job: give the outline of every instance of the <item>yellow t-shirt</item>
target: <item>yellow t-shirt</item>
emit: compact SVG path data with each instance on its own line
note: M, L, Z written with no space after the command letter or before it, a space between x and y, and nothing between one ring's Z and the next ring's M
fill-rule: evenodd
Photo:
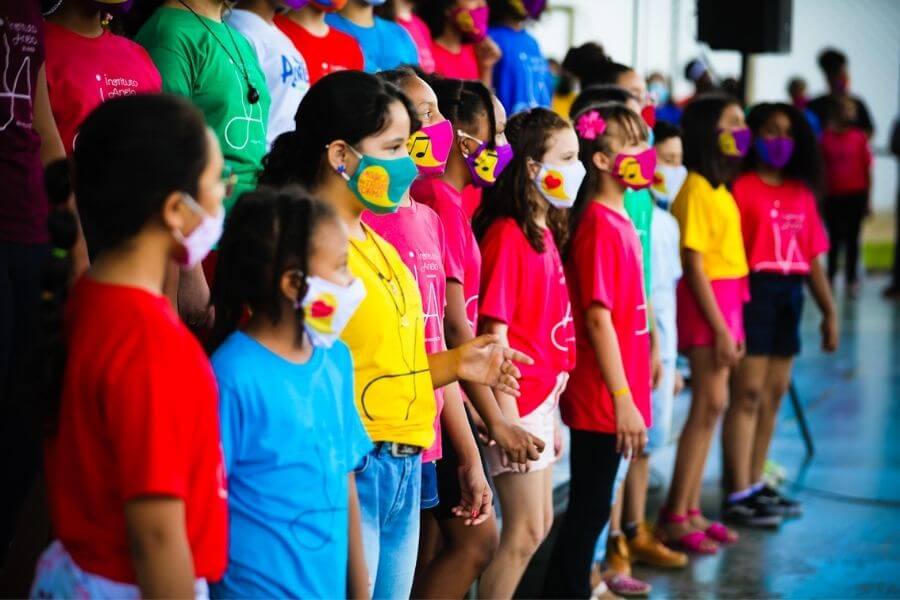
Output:
M552 110L565 120L570 121L570 109L578 93L573 92L565 95L554 94L551 101L551 106Z
M710 280L729 279L744 277L749 272L742 235L739 209L732 195L723 184L714 189L706 178L696 172L690 172L671 207L671 211L679 223L681 234L681 247L693 250L701 254L703 259L703 271Z
M340 337L350 348L354 364L355 392L357 408L361 419L373 442L396 442L429 448L435 439L433 424L436 416L436 406L424 341L424 317L420 293L412 274L402 261L395 248L363 224L367 234L366 240L351 239L348 261L350 271L364 283L367 294Z

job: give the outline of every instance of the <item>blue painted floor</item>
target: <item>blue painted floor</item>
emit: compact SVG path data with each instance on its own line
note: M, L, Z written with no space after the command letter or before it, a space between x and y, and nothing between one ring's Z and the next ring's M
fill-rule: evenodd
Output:
M805 517L785 523L779 531L742 530L742 541L712 557L695 558L685 570L673 572L636 567L634 575L654 584L652 598L900 598L900 303L887 303L878 296L886 281L875 278L867 280L861 297L854 301L838 295L842 327L841 347L835 356L819 352L818 311L810 300L807 305L802 330L804 350L795 367L795 383L806 411L817 453L809 460L790 404L786 398L770 457L783 466L790 481L785 490L804 503ZM720 457L718 446L711 453L704 488L704 510L709 516L718 514ZM654 470L668 479L674 457L674 447L653 457ZM654 515L663 493L652 495L649 512ZM532 577L539 576L541 557L536 557ZM558 467L560 480L566 476L565 458Z

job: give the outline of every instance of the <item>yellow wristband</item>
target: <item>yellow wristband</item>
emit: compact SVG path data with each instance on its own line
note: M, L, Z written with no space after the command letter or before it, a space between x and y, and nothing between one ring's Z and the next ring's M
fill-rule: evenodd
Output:
M615 398L630 394L630 388L627 386L612 392L612 397Z

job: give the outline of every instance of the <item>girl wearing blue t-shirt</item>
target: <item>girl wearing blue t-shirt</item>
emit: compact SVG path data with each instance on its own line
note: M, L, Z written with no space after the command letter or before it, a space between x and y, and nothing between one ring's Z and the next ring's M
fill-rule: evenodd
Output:
M229 493L229 566L222 580L212 587L213 597L367 597L368 579L362 544L359 505L353 471L372 447L354 404L353 369L349 350L337 337L366 292L362 282L351 275L347 266L348 232L331 207L311 199L298 189L272 190L264 188L241 197L230 214L221 243L212 300L217 320L212 335L212 362L220 390L221 433Z

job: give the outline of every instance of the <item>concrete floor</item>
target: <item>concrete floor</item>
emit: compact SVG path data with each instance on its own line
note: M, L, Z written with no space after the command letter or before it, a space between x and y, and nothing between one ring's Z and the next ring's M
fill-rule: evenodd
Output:
M778 532L743 530L741 542L716 556L697 558L683 571L667 572L637 567L634 574L654 585L652 598L900 598L900 303L886 303L878 296L886 281L874 277L866 282L861 299L851 301L839 296L842 331L841 348L834 357L819 352L818 313L811 301L807 304L803 326L804 352L795 369L795 383L805 408L817 451L809 461L790 403L785 401L770 457L785 468L790 482L785 489L804 503L805 517L785 523ZM719 448L713 449L705 478L704 504L707 515L718 513ZM542 576L545 558L541 552L536 558L520 590L522 598L531 596ZM654 469L668 478L674 456L673 447L653 458ZM654 494L650 501L650 515L659 506L662 494ZM564 479L567 465L560 464L559 480Z

